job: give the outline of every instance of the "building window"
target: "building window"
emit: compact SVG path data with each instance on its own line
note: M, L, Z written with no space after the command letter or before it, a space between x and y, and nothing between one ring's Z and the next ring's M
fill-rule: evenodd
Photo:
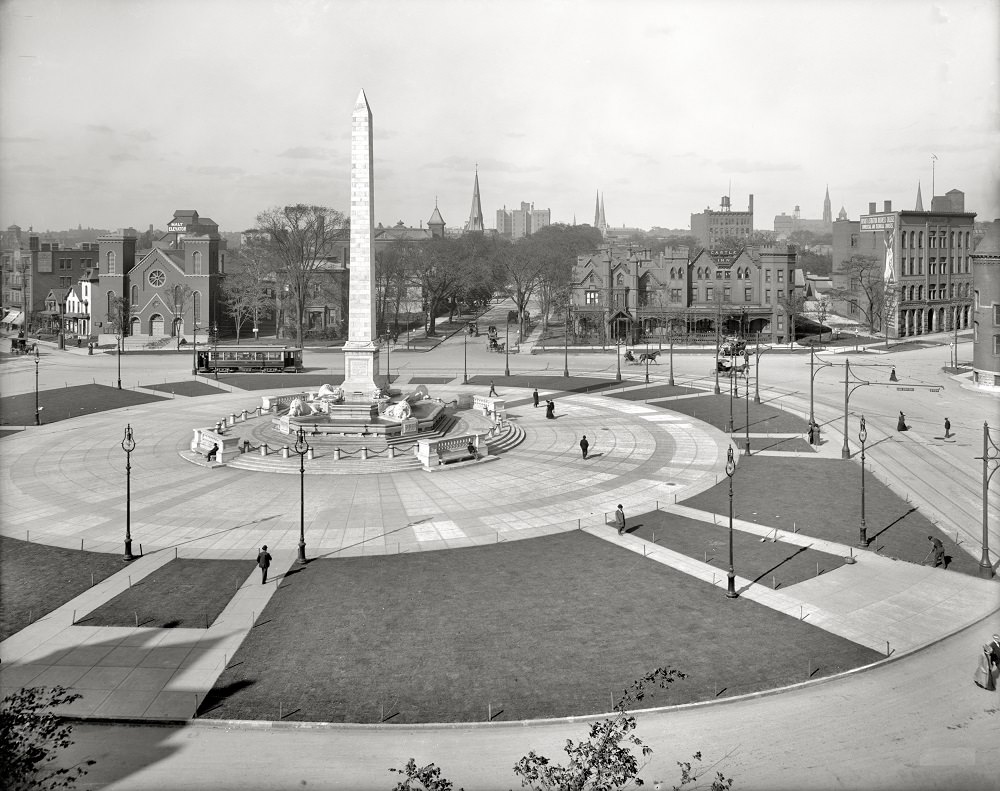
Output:
M1000 325L1000 304L995 304L993 307L993 311L994 315L993 322L995 326Z
M670 302L681 302L681 289L670 289Z
M672 267L670 270L670 279L676 279L676 272L675 268Z
M138 305L139 300L138 289L138 285L132 285L131 290L131 302L133 306Z
M678 268L678 279L683 279L684 277L684 269L682 268Z
M192 295L193 301L193 320L197 323L201 317L201 295L199 291L194 291Z
M903 232L900 237L901 241L901 248L905 249L907 246L906 241L907 243L907 236L905 232Z
M723 301L729 303L727 302L731 302L731 289L728 285L723 288Z
M766 289L765 292L765 304L770 304L771 302L771 289Z
M151 270L148 275L148 281L151 286L158 288L164 285L166 279L165 274L162 270L158 269Z
M1000 335L993 335L993 356L1000 356Z
M936 299L936 286L932 285L928 287L928 300L932 301Z
M778 269L776 273L777 275L777 282L779 283L783 283L784 281L784 270L783 270Z
M723 278L723 274L722 270L716 270L716 271L715 275L717 280L721 279Z
M930 231L928 235L928 248L932 249L936 249L937 246L936 241L937 243L936 232L934 231Z
M585 294L585 304L589 306L595 306L599 304L599 291L586 291Z
M714 290L712 286L706 286L706 301L713 301L714 297Z
M974 302L976 310L980 309L980 293L977 288L974 292Z
M919 233L918 231L918 249L923 249L924 246L923 233L921 230Z
M936 262L936 258L932 257L928 259L928 274L932 275L936 274L936 270L937 266Z
M109 274L116 274L116 256L114 251L108 251L107 256L107 269Z
M748 286L745 290L744 300L747 302L752 302L753 298L753 289Z
M914 247L915 233L914 231L910 231L909 238L909 246L911 249Z
M202 274L202 256L200 251L195 251L192 258L193 262L193 274L198 275Z
M765 274L765 282L770 284L771 280L771 271L766 269Z

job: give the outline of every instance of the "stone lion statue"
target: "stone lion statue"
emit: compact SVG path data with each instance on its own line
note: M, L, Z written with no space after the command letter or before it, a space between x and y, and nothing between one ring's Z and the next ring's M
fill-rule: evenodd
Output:
M343 400L344 392L342 388L337 386L333 386L329 384L322 385L317 394L317 400L326 400L338 403Z
M384 416L391 419L400 421L405 420L411 417L412 413L409 403L405 400L390 405L385 409Z
M300 398L296 398L290 403L288 415L291 417L302 417L314 414L315 410L314 406L304 401Z

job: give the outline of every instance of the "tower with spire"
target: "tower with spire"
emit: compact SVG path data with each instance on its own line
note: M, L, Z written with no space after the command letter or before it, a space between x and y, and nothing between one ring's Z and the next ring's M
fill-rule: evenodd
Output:
M918 187L916 199L915 207L914 211L923 212L924 210L922 199L921 189L921 185L918 180Z
M824 224L831 225L833 220L832 217L832 208L828 185L827 185L824 199L822 220Z
M467 232L483 232L485 228L484 224L480 198L480 189L478 179L478 166L476 166L473 197L469 220L466 224L464 230Z

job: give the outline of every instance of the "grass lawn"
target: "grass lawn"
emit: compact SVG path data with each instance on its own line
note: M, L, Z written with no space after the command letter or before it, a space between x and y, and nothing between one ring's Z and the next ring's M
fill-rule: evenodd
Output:
M853 461L830 459L810 459L752 456L740 458L734 477L734 517L787 530L797 529L807 535L853 545L859 538L861 465ZM950 557L949 570L978 575L978 560L955 545L954 537L943 533L911 505L877 480L869 472L866 476L866 526L871 550L877 549L881 554L920 564L930 549L929 534L941 538ZM683 502L688 506L728 516L728 483L725 479L711 489Z
M94 583L100 582L126 567L120 556L54 547L0 536L0 640L5 639L84 592Z
M159 384L146 384L142 385L143 388L189 397L194 397L208 395L216 395L227 391L212 386L200 381L187 380L189 381L182 381Z
M734 529L734 564L736 575L773 588L786 588L799 582L836 569L844 563L844 558L823 552L768 540L762 542L758 537ZM718 567L723 577L728 570L728 514L719 517L717 525L660 511L651 511L629 519L627 532L675 551Z
M160 401L161 397L125 389L93 384L40 391L38 400L41 411L41 423L48 424L71 418L118 408ZM35 415L35 395L34 392L0 398L0 425L34 425Z
M322 384L341 385L344 380L343 374L324 373L321 369L313 372L301 373L275 373L265 374L245 373L221 374L217 380L237 388L249 391L272 390L278 392L289 392L301 390L308 388L319 388Z
M87 626L137 626L160 628L207 628L223 610L254 568L253 562L238 560L210 560L174 559L95 610L77 619L77 624Z
M690 676L646 698L645 707L740 694L839 672L878 660L881 654L744 599L727 600L722 587L702 583L580 531L546 537L454 551L315 561L280 580L280 586L203 705L199 716L220 719L278 719L309 721L410 723L487 720L489 705L496 721L592 713L608 710L631 681L659 666L671 666Z
M659 384L645 387L641 389L634 389L619 393L608 393L609 397L617 398L634 401L641 401L665 398L703 392L695 388ZM670 408L670 404L660 404L659 406Z
M724 431L730 418L730 400L726 379L721 379L720 384L724 392L719 395L712 394L690 399L678 399L662 405L670 410L686 414L710 424ZM805 433L808 429L808 424L806 420L766 403L757 404L751 399L749 407L751 433ZM734 400L732 409L734 433L746 430L746 399ZM741 381L740 390L742 395L745 384Z
M452 381L454 377L440 376L414 376L409 379L409 384L413 385L422 384L428 385L439 384L446 384Z
M751 436L750 444L752 453L763 451L806 453L816 453L815 448L809 445L808 441L800 437L759 437ZM744 434L733 433L733 440L737 448L744 450L746 443Z

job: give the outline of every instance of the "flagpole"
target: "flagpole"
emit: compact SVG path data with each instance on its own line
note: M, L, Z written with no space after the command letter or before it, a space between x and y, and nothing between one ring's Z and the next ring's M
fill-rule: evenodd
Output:
M936 155L932 153L932 193L931 197L932 205L933 210L933 199L935 194L935 166L937 159Z

